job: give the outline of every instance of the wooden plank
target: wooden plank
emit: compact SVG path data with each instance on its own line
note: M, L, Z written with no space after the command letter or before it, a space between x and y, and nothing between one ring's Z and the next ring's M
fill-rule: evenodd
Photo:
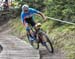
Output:
M9 35L4 35L0 34L0 43L3 47L3 50L0 54L0 59L40 59L39 51L35 49L29 44L23 41L16 37Z

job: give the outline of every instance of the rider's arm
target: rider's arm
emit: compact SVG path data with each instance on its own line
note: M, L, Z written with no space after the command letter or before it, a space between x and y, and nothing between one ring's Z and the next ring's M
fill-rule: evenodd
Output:
M46 19L45 15L41 12L35 9L31 8L30 8L32 13L35 13L41 15L43 19Z
M21 13L21 21L24 26L25 24L25 20L24 22L25 17L23 13Z
M46 19L45 15L41 12L36 13L40 15L41 15L43 19L45 19L46 21Z
M25 20L25 16L22 12L21 17L21 21L24 26L25 26L27 31L30 31L29 25L28 24Z

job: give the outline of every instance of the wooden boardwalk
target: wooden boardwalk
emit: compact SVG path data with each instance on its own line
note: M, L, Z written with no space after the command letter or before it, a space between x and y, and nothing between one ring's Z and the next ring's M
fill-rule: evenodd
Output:
M40 59L39 51L35 49L27 43L23 41L16 37L9 35L0 34L0 43L3 47L3 51L1 51L0 55L0 59Z

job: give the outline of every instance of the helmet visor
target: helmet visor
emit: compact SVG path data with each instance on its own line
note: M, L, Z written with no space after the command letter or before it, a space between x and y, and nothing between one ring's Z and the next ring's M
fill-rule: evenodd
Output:
M28 8L24 8L24 12L28 12Z
M23 4L22 9L24 12L28 12L29 6L28 5L24 5Z

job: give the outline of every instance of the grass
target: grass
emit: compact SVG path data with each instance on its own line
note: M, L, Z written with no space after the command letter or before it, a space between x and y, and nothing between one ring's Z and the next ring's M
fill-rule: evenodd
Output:
M66 56L67 57L69 58L67 59L75 59L75 26L66 24L61 26L54 26L54 22L51 20L46 21L48 22L43 23L41 28L43 28L43 30L48 32L49 35L52 39L54 46L55 47L59 48L60 49L61 49L67 53ZM17 35L15 36L21 37L25 35L26 33L25 29L21 23L21 22L20 18L17 18L11 21L13 22L9 25L12 27L13 27L12 34ZM36 18L36 21L40 21L41 23L41 18L39 18L35 16L34 18ZM25 39L25 38L24 37L24 39Z
M13 28L11 33L14 35L19 36L17 37L21 37L25 35L26 31L25 32L25 28L21 23L21 22L20 18L15 18L17 19L13 19L11 24L9 25Z
M59 48L65 51L66 51L67 55L66 56L70 59L75 59L75 29L74 31L75 27L75 26L71 26L65 25L61 27L59 27L57 28L52 31L52 33L50 33L50 35L53 39L55 47Z

